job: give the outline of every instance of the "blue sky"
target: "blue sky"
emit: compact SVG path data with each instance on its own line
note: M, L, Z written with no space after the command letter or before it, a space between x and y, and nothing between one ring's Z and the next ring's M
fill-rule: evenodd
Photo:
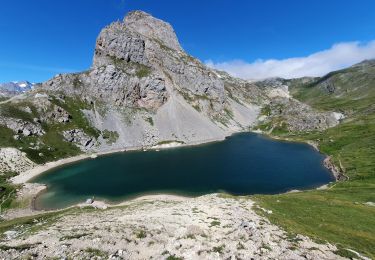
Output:
M306 62L305 58L318 53L318 57L324 56L320 63L313 63L318 67L328 63L325 51L330 53L329 60L336 60L338 55L351 58L336 63L325 70L347 65L365 57L375 55L375 13L375 1L371 0L342 1L336 0L312 0L308 1L296 0L247 0L191 0L187 1L163 0L2 0L0 6L0 82L26 79L35 82L45 81L59 72L80 71L90 68L96 38L102 27L123 17L129 10L141 9L172 24L184 49L209 65L229 71L233 74L242 71L238 76L250 78L260 70L265 71L264 76L273 75L269 67L270 61L273 65L272 71L280 71L279 66L291 67L290 62L297 56L297 63ZM289 72L285 75L297 75L305 73L320 74L324 72L307 72L301 69L298 74ZM332 45L342 43L340 49Z

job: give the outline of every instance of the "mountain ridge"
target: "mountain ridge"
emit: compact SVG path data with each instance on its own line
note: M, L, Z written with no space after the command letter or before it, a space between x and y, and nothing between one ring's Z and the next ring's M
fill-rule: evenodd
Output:
M274 195L257 195L250 197L233 197L227 194L213 195L187 200L178 210L178 214L171 214L172 226L181 225L175 239L159 229L160 219L165 220L165 210L174 211L170 197L156 202L153 198L142 214L158 222L156 229L149 222L139 223L139 206L137 200L129 202L137 221L136 231L132 225L127 229L124 247L132 250L138 245L153 249L152 256L160 257L201 256L201 242L205 244L206 256L231 256L248 246L249 252L244 256L294 258L362 258L361 254L374 256L374 224L373 214L375 151L374 69L372 60L332 73L319 78L284 79L276 78L253 82L231 77L228 73L212 70L179 48L177 39L168 42L165 35L173 35L173 28L145 13L133 12L126 21L112 23L103 29L97 39L92 68L82 72L58 75L28 91L0 103L0 160L2 209L8 209L4 217L31 215L36 213L28 208L36 194L44 188L37 184L23 184L21 188L10 183L10 178L20 173L27 174L45 166L57 166L56 161L63 158L67 162L72 159L95 158L96 154L131 149L145 149L194 144L222 139L233 133L245 131L258 131L275 138L309 143L326 155L331 166L349 178L314 190ZM124 219L128 224L129 208L119 206L104 211L73 208L63 211L25 217L2 222L0 228L9 241L0 247L0 254L6 258L19 257L27 253L56 256L61 254L60 244L68 256L93 257L100 255L124 256L125 251L120 249L114 253L113 219ZM225 205L232 205L225 214L212 216L213 221L205 221L208 234L194 225L185 227L191 220L191 214L206 214L191 205L204 209L221 211ZM280 233L260 231L269 226L270 221L290 233ZM165 245L152 240L156 232L170 244L167 253L163 252ZM95 244L95 249L89 248L106 233L111 242ZM250 213L260 217L257 223L243 221ZM238 215L238 208L243 209L243 203L253 204L256 200L255 207L248 207L244 214ZM296 234L302 234L324 242L324 246L310 243L308 238ZM199 247L194 253L190 248L176 247L176 242ZM229 239L230 248L219 244L222 238ZM60 237L61 226L66 224L71 227ZM210 240L210 234L219 234L223 229L218 240ZM249 234L249 239L236 245L243 235ZM92 235L92 221L100 224ZM109 220L103 228L103 217L107 212ZM234 223L232 215L235 210L239 223ZM223 221L229 221L235 224L229 229ZM99 203L88 207L107 207ZM31 230L35 231L35 236L26 233ZM86 233L82 223L91 231ZM147 27L151 22L160 25ZM185 211L186 218L179 217ZM15 203L12 196L17 193ZM81 227L75 229L77 221ZM25 237L14 238L20 234Z
M13 99L5 105L11 110L19 109L31 111L31 115L23 115L34 118L25 122L21 121L15 125L10 123L14 119L8 118L9 114L3 113L2 124L9 128L22 140L24 132L38 137L41 149L26 150L37 162L53 159L36 155L34 151L38 150L44 155L48 152L43 149L53 149L57 142L66 156L77 154L77 148L84 152L100 152L121 149L129 147L150 147L167 142L186 144L193 144L222 139L235 132L246 131L261 123L262 127L256 129L270 132L274 129L285 131L308 129L325 129L339 123L331 112L318 112L290 97L286 91L277 91L261 87L257 84L234 78L225 73L213 70L183 51L171 25L140 10L129 13L123 20L112 23L104 28L97 37L92 66L86 71L68 74L59 74L47 81L37 85L23 97ZM268 118L278 117L276 124L270 124Z
M11 81L13 82L1 83L0 84L0 97L8 98L30 90L35 86L35 83L31 83L27 81Z

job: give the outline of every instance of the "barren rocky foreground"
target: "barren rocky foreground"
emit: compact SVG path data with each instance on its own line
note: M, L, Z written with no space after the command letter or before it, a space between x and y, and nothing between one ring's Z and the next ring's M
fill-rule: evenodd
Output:
M334 253L336 247L329 244L318 244L303 236L291 236L256 213L258 211L268 215L273 213L256 206L253 201L246 197L233 197L217 194L213 194L195 198L187 198L164 195L143 197L116 206L103 209L93 209L92 205L81 208L72 209L68 213L58 217L42 219L37 225L21 225L5 233L0 254L1 259L27 258L31 256L37 259L55 258L60 259L191 259L343 259Z

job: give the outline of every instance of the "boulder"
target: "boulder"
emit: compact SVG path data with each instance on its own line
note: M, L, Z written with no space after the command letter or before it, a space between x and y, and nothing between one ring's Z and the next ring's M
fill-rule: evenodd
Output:
M63 136L66 141L71 142L78 146L81 150L85 151L89 150L95 146L96 142L95 138L88 136L83 130L79 129L71 129L73 130L68 130L63 132Z

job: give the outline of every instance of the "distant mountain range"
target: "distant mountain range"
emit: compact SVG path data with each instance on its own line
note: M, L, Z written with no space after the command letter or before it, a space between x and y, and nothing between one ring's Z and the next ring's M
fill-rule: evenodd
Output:
M27 81L13 81L15 82L1 83L0 84L0 97L10 97L18 94L23 93L30 90L34 87L35 84Z

